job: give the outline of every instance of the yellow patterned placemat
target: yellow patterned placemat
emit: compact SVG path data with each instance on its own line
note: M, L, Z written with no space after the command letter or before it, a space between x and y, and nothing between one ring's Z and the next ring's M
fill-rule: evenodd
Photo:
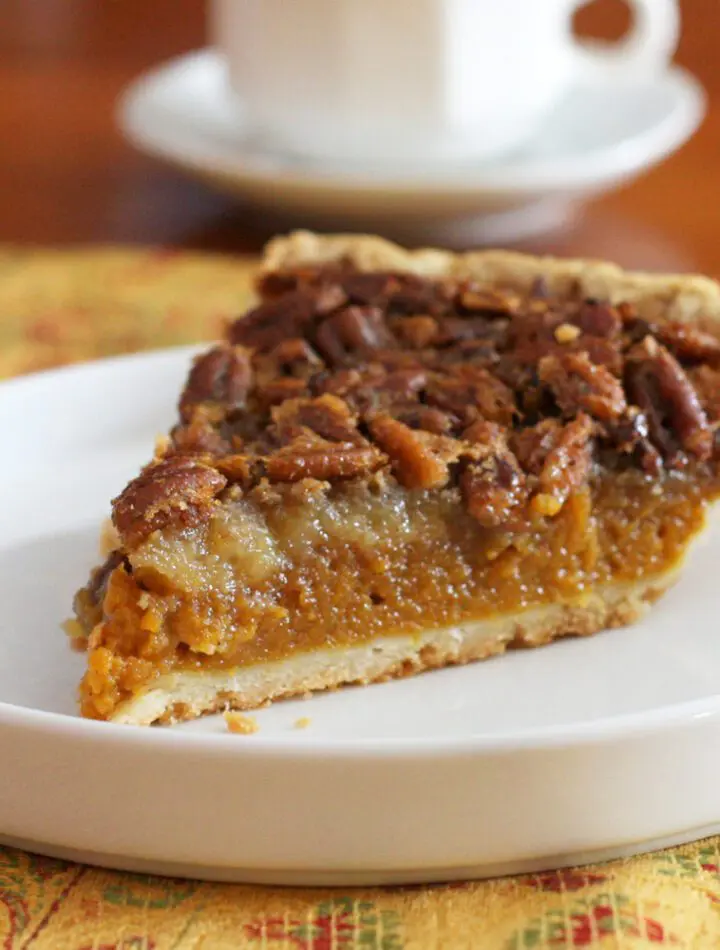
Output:
M163 347L217 337L226 321L243 310L250 292L254 258L193 254L164 250L141 251L114 249L79 251L19 250L0 247L0 377L138 350Z
M720 838L655 854L593 867L478 883L385 889L301 890L210 884L103 871L0 848L0 950L277 950L549 950L553 948L644 948L664 946L700 950L720 949ZM66 251L0 249L0 377L74 361L215 337L226 320L242 309L250 290L253 260L163 251L113 249ZM648 776L648 794L652 796L652 776Z

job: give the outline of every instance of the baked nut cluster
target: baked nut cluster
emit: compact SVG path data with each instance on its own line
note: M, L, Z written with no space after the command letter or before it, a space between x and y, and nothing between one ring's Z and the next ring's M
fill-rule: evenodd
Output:
M532 516L553 516L599 467L637 467L650 479L712 458L720 413L720 342L711 335L678 323L649 324L628 304L613 305L577 294L553 299L540 278L527 296L466 281L434 281L407 274L363 273L341 264L267 274L259 286L261 304L229 327L226 340L196 359L179 403L179 422L157 456L114 502L112 518L125 548L132 548L158 528L202 522L229 492L248 492L260 486L308 481L332 486L350 480L392 477L409 490L459 491L469 515L488 528L510 527Z

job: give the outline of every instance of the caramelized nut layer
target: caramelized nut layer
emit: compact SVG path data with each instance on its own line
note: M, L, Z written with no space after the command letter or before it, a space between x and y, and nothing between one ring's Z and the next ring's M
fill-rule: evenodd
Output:
M712 458L720 413L715 374L720 364L720 342L708 333L670 321L656 326L639 319L632 306L589 299L548 297L541 277L528 297L467 281L433 281L406 274L358 273L345 264L266 275L260 286L261 304L229 328L228 339L197 359L180 400L178 422L168 447L114 503L114 520L124 545L132 547L159 527L207 520L228 491L250 491L255 486L318 480L330 483L367 479L385 470L410 490L460 490L469 514L485 527L516 524L524 513L557 514L570 495L587 483L595 467L637 469L652 477Z

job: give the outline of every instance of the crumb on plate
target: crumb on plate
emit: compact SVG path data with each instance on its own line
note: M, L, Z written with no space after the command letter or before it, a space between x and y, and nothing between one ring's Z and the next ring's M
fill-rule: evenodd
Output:
M297 729L306 729L310 724L312 720L308 717L300 717L295 721L294 726Z
M258 731L259 727L255 718L233 711L225 711L224 718L228 731L235 734L249 735Z

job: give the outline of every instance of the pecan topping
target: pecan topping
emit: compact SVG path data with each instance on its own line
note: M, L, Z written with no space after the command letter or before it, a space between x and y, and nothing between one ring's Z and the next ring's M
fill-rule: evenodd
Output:
M360 446L348 443L338 443L311 436L300 436L288 445L281 448L266 460L266 474L271 481L294 482L309 478L321 481L330 481L355 478L372 474L385 464L385 456L372 445Z
M623 324L621 315L617 309L608 303L592 299L586 299L581 306L576 321L579 328L588 335L601 338L611 338L616 337L620 334Z
M270 351L267 360L262 362L275 374L302 378L306 378L322 369L324 364L319 356L303 338L292 338L283 341Z
M238 410L244 406L252 384L252 369L248 352L240 346L219 345L195 360L186 385L180 399L179 408L181 419L186 423L192 418L195 407L205 403L213 403L222 408L224 414Z
M209 513L216 497L227 484L226 478L211 465L197 457L172 455L162 460L151 464L113 501L113 522L126 545L135 546L153 532L170 524L183 526L199 522Z
M675 442L685 451L701 460L706 460L711 457L713 449L713 435L706 414L688 377L673 355L652 337L648 336L628 354L627 382L628 392L635 403L647 415L651 438L664 456L674 464L678 463Z
M382 311L374 307L361 307L353 306L340 311L325 320L318 329L316 336L317 347L330 362L336 365L341 365L354 355L365 354L373 350L391 346L394 341L385 324Z
M443 370L448 370L453 366L463 365L477 367L496 369L501 359L496 344L492 341L480 339L476 340L459 341L451 347L444 348L437 353L433 360L433 365Z
M670 350L678 360L695 363L700 362L717 362L720 358L720 341L715 336L694 327L678 322L668 322L658 327L656 333L657 339Z
M401 340L415 349L421 349L431 345L436 341L439 329L438 321L433 317L425 315L403 317L394 323L394 328Z
M304 290L297 290L263 303L245 316L232 324L229 331L230 342L262 350L271 348L289 337L303 336L304 332L312 323L317 312L314 294Z
M502 319L490 320L483 317L446 317L437 331L436 343L441 346L462 341L481 340L498 345L504 341L509 323Z
M256 392L260 405L266 408L280 404L289 399L293 399L308 395L306 382L302 379L293 377L280 377L260 384Z
M606 427L608 437L619 452L636 457L642 470L647 474L655 477L660 474L663 464L661 455L649 440L649 427L647 417L637 407L629 406L623 416Z
M449 479L449 464L457 460L462 446L455 440L449 439L426 432L414 430L403 423L385 414L381 414L370 420L370 430L373 437L390 458L394 474L402 485L411 489L431 489L440 488L447 484Z
M421 368L393 370L389 372L380 364L372 363L367 365L361 370L353 369L321 374L313 380L313 387L317 393L327 393L342 397L356 413L367 414L416 401L420 390L424 387L426 374Z
M491 528L507 523L527 499L526 479L517 459L509 449L505 433L501 427L493 423L478 420L464 434L464 438L473 443L475 459L469 463L460 476L460 488L469 512L481 525Z
M580 411L586 411L597 419L606 420L618 418L626 408L625 396L621 384L605 367L596 365L590 361L586 353L579 352L545 357L539 362L538 371L540 380L550 388L559 407L565 415L573 417Z
M546 418L533 426L522 429L512 435L511 445L523 469L533 475L539 475L544 465L550 450L556 445L562 424L557 418Z
M708 418L713 423L720 422L720 369L715 369L705 364L689 371L688 375Z
M533 510L538 514L551 516L557 514L571 494L579 489L587 480L592 460L592 440L593 426L592 421L587 415L581 414L576 419L564 426L554 430L554 443L548 452L538 476L539 491L532 499Z
M270 272L261 276L256 282L256 288L261 297L265 300L281 296L297 289L300 278L299 274L290 272Z
M412 274L360 273L345 262L264 275L258 286L264 302L228 330L228 343L213 348L195 363L180 403L180 420L156 461L116 500L114 518L126 543L135 543L168 522L182 526L207 515L221 492L282 494L277 483L297 483L298 498L313 484L368 478L385 468L406 488L459 492L471 517L489 528L518 526L529 514L554 515L591 477L608 467L635 468L658 479L664 469L709 460L714 450L720 459L720 339L682 323L642 320L635 305L583 298L579 285L563 289L561 296L540 277L525 294L465 279L429 280Z
M285 439L292 439L303 434L303 430L309 430L326 441L359 444L366 444L364 439L357 430L357 418L343 400L330 394L326 394L315 399L303 399L289 400L272 410L272 418L276 430L284 435Z
M464 311L486 315L490 317L495 316L508 316L517 312L521 304L521 299L517 294L505 293L475 285L469 285L459 294L459 304Z
M414 315L421 314L437 315L445 312L448 308L450 293L443 285L409 274L365 273L349 273L341 278L342 287L352 303L363 306L372 305L380 307L389 313Z
M261 477L262 468L257 459L247 455L239 454L234 454L218 459L216 464L219 472L227 479L229 483L249 488Z
M231 448L231 443L221 432L217 425L217 420L211 409L207 411L207 407L202 405L195 408L189 422L177 426L172 432L172 449L180 455L194 454L222 456Z
M389 275L384 273L352 273L345 276L342 280L342 286L345 293L353 304L364 306L371 304L384 305L387 301L389 287L391 279Z
M454 414L468 423L479 417L507 425L511 423L517 409L513 392L507 385L487 370L480 367L465 367L445 376L434 378L427 387L426 397L427 403Z
M348 297L344 289L338 284L331 284L321 285L316 297L315 304L315 310L318 315L326 315L340 308L348 303Z
M592 363L603 366L618 377L622 375L623 365L623 358L617 342L597 337L592 337L583 335L577 342L575 349L585 351Z
M460 421L457 417L433 407L423 405L418 403L401 409L395 413L397 418L411 428L424 430L439 435L447 435L460 426Z

